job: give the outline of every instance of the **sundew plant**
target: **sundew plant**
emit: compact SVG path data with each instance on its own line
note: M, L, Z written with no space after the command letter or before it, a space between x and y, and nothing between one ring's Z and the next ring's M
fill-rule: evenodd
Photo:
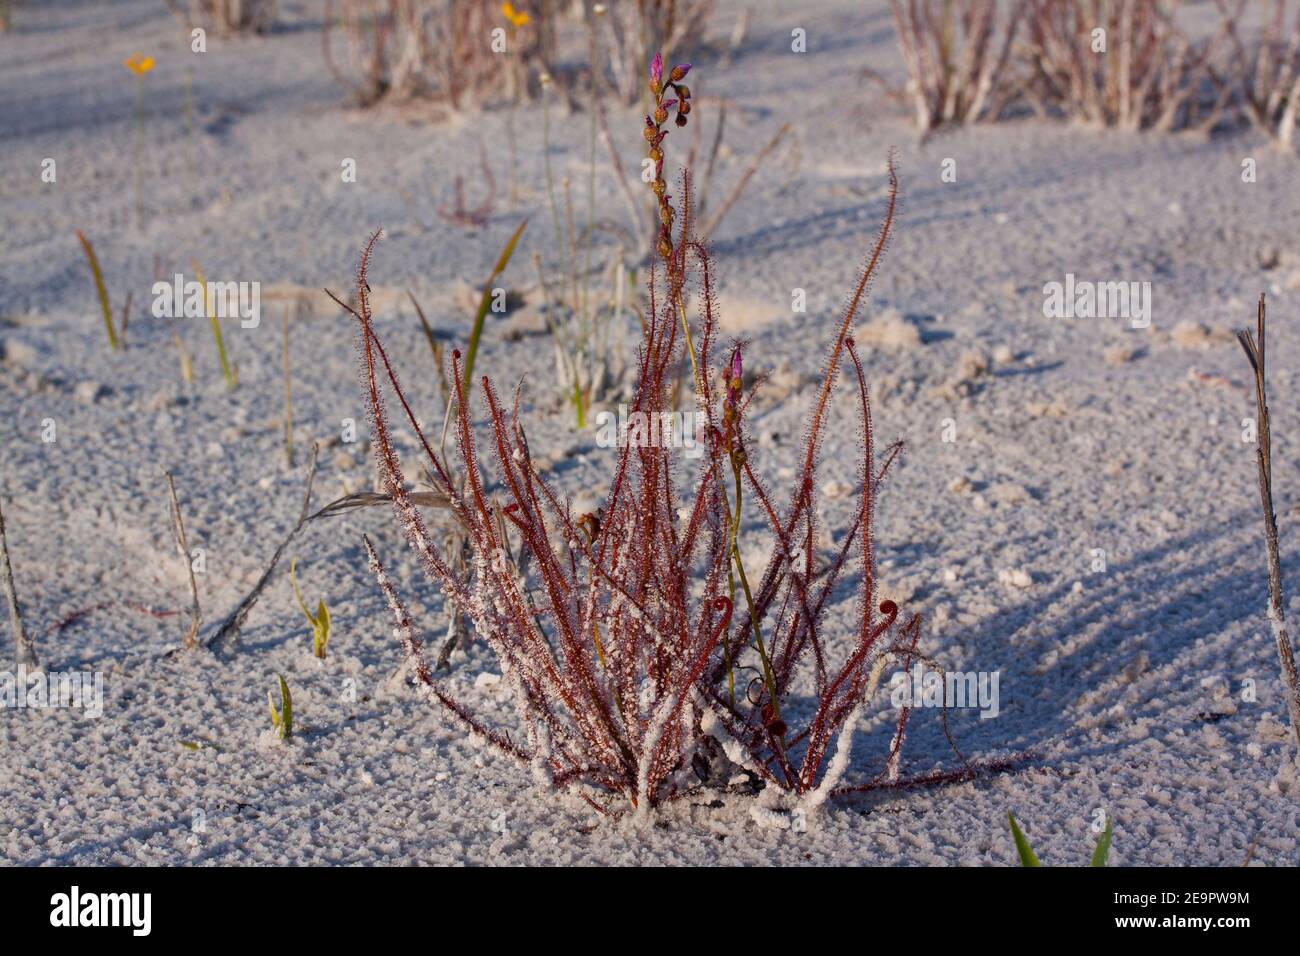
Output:
M684 362L693 370L695 412L705 420L706 452L692 461L675 449L639 441L622 441L602 508L580 515L536 468L521 416L522 388L504 399L488 376L466 383L459 350L451 355L459 481L419 423L375 328L368 289L379 233L371 237L359 261L355 316L378 471L409 544L446 599L466 610L477 634L495 653L513 700L518 726L493 726L452 695L429 669L418 630L369 540L369 560L392 611L411 675L422 693L501 755L530 768L536 782L558 790L573 789L600 811L645 813L695 788L702 756L722 750L770 800L787 809L817 807L833 792L880 782L848 779L853 732L889 661L913 661L922 621L878 596L872 539L878 490L901 446L875 449L866 376L851 332L894 227L898 183L891 159L883 220L837 323L829 330L820 386L810 409L796 479L779 494L768 485L748 449L745 416L754 392L743 387L744 349L720 344L713 259L692 231L691 175L684 173L675 199L661 175L669 110L682 127L691 109L685 63L665 74L657 56L649 74L655 108L644 128L661 213L631 411L652 420L670 411L675 374ZM854 517L829 563L815 558L819 456L833 394L845 378L859 409L860 496ZM425 468L468 536L473 557L467 582L439 549L408 487L386 400L389 394L416 437ZM857 618L846 653L835 653L821 626L839 585L850 582L857 593ZM760 515L775 543L765 567L745 569L736 542L742 509ZM882 775L896 778L907 713L902 710ZM813 689L811 697L794 691L801 674ZM486 418L486 441L476 433L477 415Z

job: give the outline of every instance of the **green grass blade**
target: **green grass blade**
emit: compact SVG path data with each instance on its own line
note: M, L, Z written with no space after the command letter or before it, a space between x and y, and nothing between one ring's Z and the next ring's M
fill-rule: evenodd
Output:
M464 390L468 393L471 387L473 369L480 339L491 300L493 283L500 274L504 272L514 252L516 245L528 223L526 218L516 230L504 248L492 272L484 286L472 329L467 351L462 383Z
M439 387L445 407L450 401L452 391L443 360L443 354L442 347L436 338L434 332L413 293L408 290L408 296L417 314L430 349L434 364L438 374Z
M189 353L179 335L173 327L173 339L178 351L180 366L180 370L183 381L187 384L193 384L194 378L193 362Z
M78 230L76 234L82 246L92 272L100 305L103 315L108 339L111 348L115 350L120 347L113 323L108 296L100 265L90 242L83 232Z
M1018 826L1013 814L1008 811L1008 818L1013 837L1020 860L1023 867L1040 867L1041 865L1024 835Z
M416 312L422 327L423 331L436 362L439 350L435 335L421 307L411 291L408 289L408 296Z
M293 731L293 715L292 700L288 685L282 676L277 674L281 692L280 733L281 739L287 740L291 739Z
M330 638L331 620L329 611L323 599L319 601L314 630L314 649L318 658L323 659L327 656L328 643Z
M218 353L224 379L229 389L234 390L237 384L236 374L229 363L219 322L209 300L206 279L197 261L192 260L193 271L203 291L204 309L209 319Z
M296 577L296 556L291 559L290 572L290 577L293 591L302 612L309 622L313 622L312 615L306 605L300 590Z
M1113 836L1113 824L1108 816L1106 828L1098 839L1097 844L1091 859L1090 866L1095 867L1106 867Z

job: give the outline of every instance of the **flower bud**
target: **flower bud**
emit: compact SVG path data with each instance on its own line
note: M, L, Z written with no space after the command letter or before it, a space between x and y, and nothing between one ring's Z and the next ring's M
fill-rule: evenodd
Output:
M690 63L678 64L673 68L670 74L671 81L678 83L686 77L692 67Z
M663 124L668 119L668 110L661 105L656 110L654 114L654 118L657 124Z

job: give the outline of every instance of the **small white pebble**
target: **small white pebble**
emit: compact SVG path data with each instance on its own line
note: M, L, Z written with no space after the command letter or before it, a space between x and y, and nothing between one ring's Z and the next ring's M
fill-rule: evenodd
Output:
M1022 568L1016 568L1014 569L1006 569L998 572L998 578L999 582L1011 587L1022 589L1031 587L1033 582L1031 575Z
M832 480L825 483L822 488L822 493L829 498L836 499L844 497L848 495L851 489L849 485L843 482L836 480Z

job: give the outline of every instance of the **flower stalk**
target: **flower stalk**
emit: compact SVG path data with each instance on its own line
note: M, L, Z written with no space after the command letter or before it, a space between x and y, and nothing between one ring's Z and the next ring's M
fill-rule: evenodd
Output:
M137 53L124 61L124 66L135 76L137 88L136 107L136 139L133 175L138 222L143 227L144 217L144 209L142 185L142 166L144 150L145 91L143 78L155 67L155 58Z

